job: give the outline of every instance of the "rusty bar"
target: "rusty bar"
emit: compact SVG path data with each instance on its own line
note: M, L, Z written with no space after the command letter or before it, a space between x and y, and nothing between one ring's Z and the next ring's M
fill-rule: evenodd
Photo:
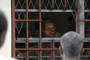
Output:
M28 50L41 50L38 48L28 48ZM15 50L27 50L27 48L18 48Z
M66 7L66 0L64 0L64 10Z
M42 60L42 47L41 36L42 36L41 33L42 32L41 29L41 21L42 23L41 16L41 0L39 0L39 21L40 19L39 26L39 31L40 35L39 33L40 37L40 43L39 41L40 45L39 44L40 47L40 60Z
M77 4L78 2L78 12L77 10L78 16L78 31L80 34L80 0L78 0Z
M54 51L58 49L59 48L43 48L42 50L49 50ZM28 48L28 50L37 50L41 50L39 48ZM27 50L26 48L16 48L16 50ZM90 48L83 48L83 50L90 50Z
M27 48L16 48L16 50L27 50Z
M28 52L29 44L28 41L29 43L28 39L29 35L28 32L29 34L28 27L29 29L28 24L28 22L26 22L26 42L27 54L26 52L27 57L28 57L29 53ZM28 0L26 0L26 21L28 21ZM28 59L30 58L26 58L26 60L30 60Z
M16 40L15 31L16 33L15 28L15 24L16 26L15 21L15 0L11 0L12 3L11 4L12 9L11 7L12 11L11 9L12 17L12 55L15 59L16 55L16 51L15 48L16 44Z
M55 1L53 0L52 1L52 10L54 7Z
M90 48L83 48L83 50L90 50Z
M55 60L54 55L54 45L53 47L54 43L53 45L54 41L52 39L51 45L52 49L51 47L51 60ZM52 0L52 9L54 9L55 0ZM47 50L48 50L48 49L47 48Z
M17 22L39 22L39 20L32 20L34 19L26 20L22 20L18 19L20 20L14 20Z
M52 40L51 45L52 49L51 47L52 57L52 58L50 59L55 60L54 56L56 55L54 55L56 48L54 46L54 40Z
M41 36L41 22L43 21L41 20L41 0L39 0L39 31ZM42 37L40 36L40 37Z
M80 20L80 22L90 22L90 19L83 19L85 20Z

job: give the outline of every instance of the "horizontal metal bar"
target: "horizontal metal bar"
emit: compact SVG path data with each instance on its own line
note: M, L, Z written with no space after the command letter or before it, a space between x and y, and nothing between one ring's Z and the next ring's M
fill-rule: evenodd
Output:
M28 50L30 50L31 52L31 50L35 51L39 51L41 49L39 48L28 48ZM24 51L22 50L27 51L27 49L26 48L22 49L24 48L16 48L16 50L22 51Z
M38 56L28 56L28 58L38 58ZM42 56L42 58L50 58L52 56ZM27 58L27 56L23 56L21 57L15 57L18 58ZM90 56L86 55L87 56L80 56L81 58L86 57L90 57ZM56 58L61 58L61 56L53 56Z
M80 20L80 22L90 22L90 19L82 19L84 20Z
M50 42L55 41L56 42L60 42L60 38L42 38L42 42ZM29 42L31 43L35 43L39 42L40 38L28 38ZM26 38L16 38L16 43L25 43L26 42Z
M50 51L48 50L53 51L58 50L60 48L43 48L41 49L42 51L44 50L48 51L46 50ZM28 51L40 51L40 49L41 48L28 48ZM16 48L16 50L23 51L27 51L26 48Z
M82 10L84 9L80 10L82 12L90 12L90 10L86 10L88 9L84 10L86 9Z
M40 20L31 19L27 20L25 20L21 19L23 20L19 19L14 20L17 22L39 22Z
M90 12L90 10L84 10L84 12Z
M51 38L42 38L42 42L44 42L45 43L54 41L55 42L60 42L60 40L61 38L56 37L58 38L54 37L56 38L53 37ZM31 43L39 43L40 38L28 38L30 44ZM16 38L16 43L25 43L26 42L26 38ZM84 42L90 42L90 38L85 38Z
M51 10L49 9L41 9L41 12L73 12L75 11L70 9L68 10L56 9ZM15 9L15 12L26 12L26 9ZM32 12L39 12L39 10L37 9L30 9L27 11Z
M42 51L45 50L55 50L53 51L58 50L59 50L59 48L43 48L41 49ZM40 48L28 48L28 51L33 51L31 50L36 51L40 51L40 50ZM16 50L23 51L27 51L27 49L25 48L16 48ZM90 48L83 48L83 50L85 50L90 51Z
M74 12L76 10L66 9L68 10L58 9L52 9L54 10L46 9L41 9L41 12ZM15 12L26 12L26 9L15 9ZM39 10L37 9L30 9L27 11L32 12L39 12ZM90 10L82 10L80 11L86 12L90 12Z

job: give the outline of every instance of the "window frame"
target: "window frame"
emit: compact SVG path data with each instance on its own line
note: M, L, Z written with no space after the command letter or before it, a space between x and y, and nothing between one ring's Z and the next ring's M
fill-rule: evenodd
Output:
M29 45L29 40L28 39L29 37L28 32L29 34L28 27L28 22L37 22L38 21L39 23L39 28L40 26L39 30L40 34L39 33L40 37L40 42L39 40L40 44L39 43L40 48L35 50L39 50L40 52L40 60L42 60L42 40L41 42L42 38L41 35L42 37L41 33L42 31L41 27L42 23L41 24L42 20L41 15L42 17L41 13L45 11L41 9L41 0L39 0L38 4L39 2L39 10L38 8L39 12L39 20L35 20L33 21L34 20L29 20L28 17L29 10L28 5L28 0L26 0L26 19L25 20L21 20L19 21L15 19L15 10L16 12L15 5L15 0L11 0L11 4L12 18L12 56L16 58L16 50L26 50L27 51L26 55L28 56L28 52L29 54L28 50L30 50ZM85 31L84 26L85 28L84 23L86 22L90 22L90 20L88 19L84 19L84 13L84 12L80 10L84 10L84 0L83 1L81 0L76 1L78 2L77 5L78 3L77 8L77 12L76 25L76 32L81 33L79 34L84 38L85 38L84 29ZM16 24L15 23L17 22L25 22L26 24L26 48L23 48L25 49L19 48L19 49L15 47L16 45L16 39L15 35L16 31L15 30ZM54 0L52 0L52 9L54 6ZM66 4L66 0L64 0L65 5L64 6L65 8ZM53 48L50 49L53 50L54 50L54 46ZM49 10L46 11L49 12ZM60 11L56 10L59 12L60 12ZM90 50L90 48L87 49ZM83 16L80 15L82 15L83 13ZM32 48L31 50L33 50ZM26 59L28 60L28 58ZM81 7L83 8L80 8ZM33 11L33 10L32 9L32 11ZM53 9L53 11L54 11L54 10ZM61 12L62 12L63 11L61 11ZM84 36L82 36L82 35L83 35ZM55 39L55 38L54 37L54 39ZM86 49L86 48L85 47L85 49Z

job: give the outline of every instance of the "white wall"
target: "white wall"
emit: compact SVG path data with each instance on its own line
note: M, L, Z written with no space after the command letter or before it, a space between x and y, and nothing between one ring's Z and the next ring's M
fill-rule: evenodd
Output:
M7 34L5 40L5 45L4 43L3 48L0 49L0 53L1 53L6 56L11 56L11 0L0 0L0 10L2 10L5 14L8 21L8 29Z

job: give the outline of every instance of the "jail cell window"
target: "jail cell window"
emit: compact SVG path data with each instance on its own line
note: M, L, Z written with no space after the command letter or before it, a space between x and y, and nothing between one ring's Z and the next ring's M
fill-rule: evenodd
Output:
M42 13L42 37L45 37L46 34L48 35L49 34L53 35L53 36L51 36L51 37L60 37L61 35L64 34L65 32L67 32L67 31L75 31L76 30L76 21L75 20L76 18L75 17L76 17L75 13L58 13L58 14L57 13L47 13L47 12ZM38 22L31 22L31 23L29 23L29 27L28 27L30 32L28 33L30 35L30 37L39 37L39 34L40 34L39 29L40 27L39 27L39 23ZM31 19L34 21L34 20L37 20L38 21L38 14L34 12L31 13L33 15L30 15L31 18L30 18L30 21ZM46 30L48 33L45 34ZM50 35L46 37L50 37ZM45 31L44 29L46 29ZM37 15L35 16L35 15ZM21 29L19 28L19 29ZM50 29L50 28L52 28ZM55 34L55 33L57 33ZM56 35L54 36L54 35ZM30 13L29 13L30 14ZM34 13L35 13L35 14ZM49 24L49 25L48 25ZM49 30L48 30L49 29Z
M45 13L42 13L42 26L43 28L42 28L42 33L44 33L44 35L42 34L44 38L46 34L45 34L45 31L48 31L48 33L50 34L50 33L53 32L51 35L53 35L54 34L54 36L51 36L51 37L60 37L61 35L64 34L65 32L68 32L68 31L75 31L76 28L76 21L75 21L76 19L75 19L76 16L75 13L69 13L69 12L61 12L61 13L55 13L55 12L51 13L49 12L48 14L46 11ZM54 30L54 32L52 31L52 28L51 28L51 30L49 31L48 29L50 28L50 25L53 25L51 27L53 27ZM50 37L50 35L45 37ZM43 31L43 29L47 29ZM55 33L57 34L55 35ZM56 32L54 33L54 32ZM46 25L46 26L45 25ZM44 26L44 27L43 26ZM51 31L51 32L50 31ZM48 35L48 34L47 34Z
M16 51L15 56L16 58L26 60L28 59L33 60L38 60L36 59L41 60L39 59L46 60L44 59L49 60L54 60L52 59L56 60L61 59L60 56L61 54L57 52L60 52L60 50L58 49L60 45L60 39L61 35L62 35L67 32L70 31L76 31L76 11L75 7L76 8L75 4L76 0L66 0L66 2L63 1L65 0L42 0L41 2L42 8L41 6L41 11L39 11L39 3L38 1L40 0L28 0L28 2L26 2L26 0L15 0L15 12L12 13L15 13L14 20L13 18L15 25L15 36L14 36L16 40L15 43L15 50L13 51ZM25 9L27 9L26 4L28 3L28 10ZM40 16L42 21L40 21L40 17L39 19ZM41 27L40 25L41 22ZM51 39L54 38L56 39ZM41 12L41 16L40 14ZM41 32L40 30L41 28ZM47 21L48 20L50 21ZM43 46L40 46L41 45Z

